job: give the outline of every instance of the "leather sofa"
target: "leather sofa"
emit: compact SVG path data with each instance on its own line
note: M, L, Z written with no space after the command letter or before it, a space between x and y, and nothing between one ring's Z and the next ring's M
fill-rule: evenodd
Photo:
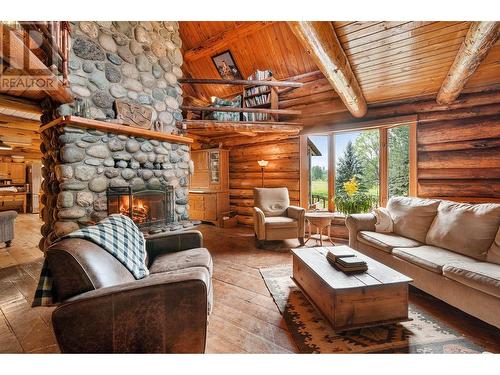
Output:
M254 228L255 236L259 242L265 240L281 240L293 238L298 238L301 245L304 245L305 225L305 209L300 207L290 205L289 194L287 188L254 188L254 205L253 210Z
M54 331L61 351L65 353L203 353L205 349L208 316L212 308L213 292L211 278L213 267L211 255L203 246L202 235L197 231L188 231L175 234L162 233L148 237L147 246L149 275L139 281L113 256L96 244L82 239L68 239L55 243L45 251L54 284L53 290L61 304L53 311L52 318Z
M374 214L361 214L349 215L346 219L346 224L349 231L349 246L413 278L416 287L500 329L500 204L467 204L441 200L396 197L389 200L387 207L394 224L393 233L379 233L375 231L376 218Z
M0 213L0 243L5 243L6 247L10 247L11 243L14 238L14 222L17 215L17 211L5 211Z

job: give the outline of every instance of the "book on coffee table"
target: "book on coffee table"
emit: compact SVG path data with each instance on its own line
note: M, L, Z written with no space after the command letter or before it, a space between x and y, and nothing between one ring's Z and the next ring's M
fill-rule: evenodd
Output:
M355 255L349 247L345 246L335 246L337 247L329 248L326 257L329 261L335 262L338 258L354 257Z
M345 273L363 272L368 270L368 268L366 262L358 262L348 263L350 262L345 263L338 261L332 264L337 269ZM351 258L346 258L349 259Z
M346 268L351 268L355 267L366 266L366 262L363 260L355 256L351 257L338 258L335 262Z

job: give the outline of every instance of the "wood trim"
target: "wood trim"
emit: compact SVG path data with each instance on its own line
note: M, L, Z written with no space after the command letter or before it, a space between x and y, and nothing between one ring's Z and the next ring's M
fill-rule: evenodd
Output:
M67 116L58 118L40 128L40 132L44 132L46 130L56 126L69 125L82 128L91 129L95 129L107 132L117 133L139 137L147 138L170 142L189 144L193 143L193 139L177 135L167 134L161 133L154 131L137 128L125 125L84 118L73 116Z
M392 126L409 125L417 121L417 115L408 115L404 116L399 116L384 118L373 120L360 121L344 123L339 123L331 125L313 126L305 126L301 132L301 135L306 135L322 134L332 132L340 132L356 130L361 130L372 129L382 127Z
M178 79L178 83L189 84L198 84L211 85L215 84L226 85L253 86L261 86L284 87L291 87L295 88L302 87L304 83L298 82L287 81L267 80L234 80L214 79L192 78L182 78Z
M416 197L418 188L418 163L417 140L417 122L415 122L409 125L409 196Z
M299 148L300 174L300 206L306 209L308 208L309 188L309 177L308 152L308 136L299 136Z
M491 48L494 46L500 35L500 22L472 22L470 28L440 89L437 95L436 101L440 104L448 104L454 101L460 94L468 80L472 76L486 56Z
M230 45L240 39L257 32L269 26L275 22L273 21L261 21L257 22L246 22L233 28L227 30L204 41L198 46L185 51L184 56L184 62L187 63L191 61L197 60L203 57L212 55L223 49L227 49Z
M296 134L302 130L302 125L289 125L289 124L270 122L272 123L252 122L231 122L208 120L189 120L187 121L183 121L177 125L180 129L183 125L187 125L187 130L218 130L242 132L271 133L287 133Z
M379 203L381 207L385 207L387 205L388 197L388 128L379 128L379 143L380 147L379 156L379 174L380 178L379 183Z
M290 28L307 52L313 59L319 68L331 84L348 109L354 117L363 117L367 111L367 104L357 79L351 68L349 61L338 39L331 22L305 21L296 21L292 22L287 22Z
M335 136L333 133L328 135L328 209L331 213L335 211L335 206L333 198L334 198L335 190L336 165L335 162Z

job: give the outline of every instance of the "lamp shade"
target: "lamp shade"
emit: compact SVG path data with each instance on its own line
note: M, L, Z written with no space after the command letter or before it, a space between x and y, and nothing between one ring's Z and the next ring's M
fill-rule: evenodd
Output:
M258 163L260 167L265 167L267 166L269 162L266 160L259 160Z

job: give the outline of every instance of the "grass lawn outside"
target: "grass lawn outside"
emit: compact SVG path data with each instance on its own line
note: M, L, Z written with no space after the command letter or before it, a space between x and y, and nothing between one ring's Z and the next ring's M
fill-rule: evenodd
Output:
M318 195L323 196L328 199L328 183L327 181L319 180L312 180L311 185L311 194L314 195ZM320 207L323 208L327 208L325 207Z

